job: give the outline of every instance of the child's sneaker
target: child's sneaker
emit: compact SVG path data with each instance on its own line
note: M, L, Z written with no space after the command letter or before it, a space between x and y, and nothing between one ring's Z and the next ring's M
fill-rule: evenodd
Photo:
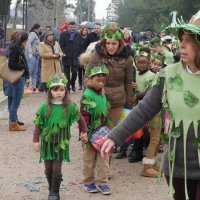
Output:
M89 193L97 193L98 191L95 184L94 183L90 183L92 184L84 185L84 187L85 191Z
M98 185L98 187L97 187L100 192L102 193L100 194L107 195L111 194L111 191L108 185Z

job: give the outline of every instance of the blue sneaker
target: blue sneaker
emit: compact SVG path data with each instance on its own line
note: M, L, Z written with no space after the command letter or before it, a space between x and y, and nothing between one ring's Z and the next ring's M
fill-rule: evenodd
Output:
M97 189L98 187L98 190L102 193L100 194L106 195L111 194L111 191L108 185L98 185Z
M92 184L84 185L84 187L85 191L89 193L97 193L98 191L95 184L94 183L90 183Z

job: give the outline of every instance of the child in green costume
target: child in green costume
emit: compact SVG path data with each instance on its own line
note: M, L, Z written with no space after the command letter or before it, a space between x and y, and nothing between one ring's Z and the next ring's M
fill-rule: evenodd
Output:
M139 102L146 94L148 90L151 86L151 84L155 76L156 75L149 70L151 54L151 50L147 47L140 47L135 57L135 61L137 69L136 76L136 89L135 87L136 102ZM143 149L147 148L149 141L149 131L146 125L143 128L144 134L139 138L134 138L134 145L131 152L128 157L129 162L137 162L142 161L144 152Z
M63 161L70 162L69 155L70 131L71 123L77 122L79 123L80 131L84 133L87 132L87 127L83 117L79 114L77 106L69 100L67 88L67 80L65 76L55 75L49 79L47 83L48 90L48 98L46 102L41 104L36 114L35 123L35 127L33 137L34 151L39 152L40 150L40 162L44 159L45 172L49 186L49 193L48 200L60 200L59 191L62 178L62 174L61 169Z
M96 151L87 141L90 136L95 133L93 132L101 127L105 128L107 124L107 117L110 106L103 91L105 83L106 77L109 73L108 69L105 65L102 64L89 67L86 68L86 75L88 78L88 88L85 90L81 99L81 112L87 124L89 130L87 135L81 137L87 142L86 146L83 142L83 170L85 190L90 193L95 193L99 190L102 194L107 195L111 193L109 186L107 185L108 181L109 169L109 161L102 158L99 152Z

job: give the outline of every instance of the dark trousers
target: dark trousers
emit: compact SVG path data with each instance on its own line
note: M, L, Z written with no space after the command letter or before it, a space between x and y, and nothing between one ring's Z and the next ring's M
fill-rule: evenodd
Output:
M83 79L85 72L85 70L83 66L79 66L78 71L78 76L79 86L82 86L83 84Z
M44 161L45 169L45 174L49 174L57 176L58 174L58 176L62 174L61 169L63 161L62 160L56 161L58 160L46 160Z
M70 88L70 84L73 88L75 86L76 78L77 80L78 65L70 65L72 66L68 65L64 65L64 72L68 80L68 84L67 86L69 90ZM71 75L72 73L72 77Z
M200 180L197 180L187 179L187 186L189 198L191 200L200 200ZM175 191L174 200L185 200L185 194L184 183L184 179L180 178L173 178L173 184ZM168 184L169 184L169 176L165 176Z

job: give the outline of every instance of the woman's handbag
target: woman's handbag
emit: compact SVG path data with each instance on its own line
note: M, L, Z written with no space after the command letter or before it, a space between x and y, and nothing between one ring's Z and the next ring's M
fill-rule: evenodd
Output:
M8 82L12 84L17 82L21 77L23 74L25 70L24 69L20 70L11 70L8 65L8 60L4 61L1 65L0 63L0 76L3 80L7 80Z
M107 138L107 136L110 131L110 130L107 126L103 126L99 128L97 128L94 132L93 131L89 137L89 141L98 153L99 151L100 153L101 148L103 144Z

